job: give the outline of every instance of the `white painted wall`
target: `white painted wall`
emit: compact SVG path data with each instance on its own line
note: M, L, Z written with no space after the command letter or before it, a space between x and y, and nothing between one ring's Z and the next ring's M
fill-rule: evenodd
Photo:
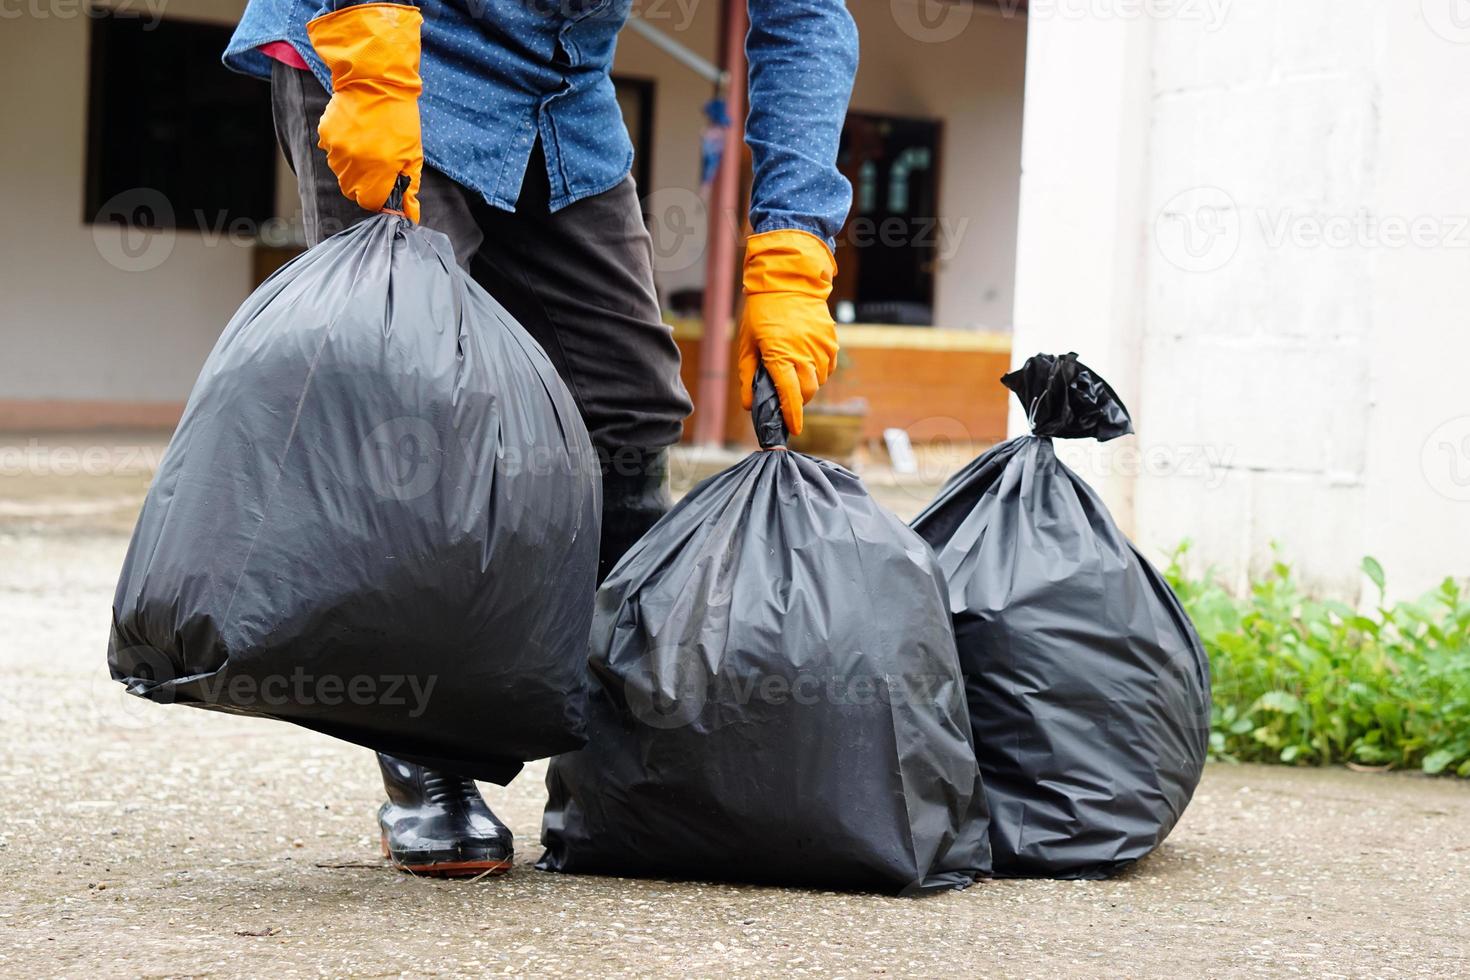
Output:
M1217 5L1175 5L1196 13L1130 21L1031 16L1015 353L1072 348L1123 384L1139 434L1086 454L1093 471L1106 471L1105 491L1143 546L1156 550L1193 538L1196 565L1213 564L1238 586L1273 560L1272 541L1321 593L1359 595L1358 560L1367 552L1383 560L1395 595L1416 594L1447 574L1470 576L1470 398L1461 379L1470 350L1465 311L1470 303L1470 172L1465 167L1470 131L1452 122L1470 109L1470 35L1432 1L1391 5L1366 0L1238 1ZM1118 60L1131 49L1150 74L1113 99ZM1096 171L1111 159L1131 168L1135 179L1111 180ZM1064 186L1067 168L1078 174L1086 189Z
M1391 589L1402 592L1428 588L1442 575L1470 576L1470 387L1464 370L1470 359L1470 171L1470 82L1470 22L1450 19L1451 3L1425 0L1418 9L1374 5L1373 34L1362 46L1372 51L1376 89L1375 187L1369 203L1380 216L1426 220L1437 245L1371 248L1371 329L1364 352L1370 392L1365 453L1363 550L1379 558L1387 568Z
M0 35L0 91L7 93L7 108L0 116L0 186L5 187L0 261L0 399L89 399L169 402L185 399L207 351L250 288L250 251L224 239L211 243L192 233L176 234L168 258L151 271L127 271L106 260L122 252L123 229L83 224L89 26L79 4L55 4L44 17L29 15L5 19ZM168 0L168 15L229 23L239 16L244 0Z

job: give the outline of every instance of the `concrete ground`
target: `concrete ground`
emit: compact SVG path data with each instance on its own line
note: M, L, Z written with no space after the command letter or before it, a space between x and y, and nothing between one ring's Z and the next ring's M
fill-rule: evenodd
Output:
M138 702L107 679L104 663L111 590L158 443L157 439L28 442L0 438L0 723L0 975L236 975L543 974L745 976L800 974L830 976L1256 975L1439 976L1470 973L1470 785L1450 780L1332 770L1212 766L1180 827L1158 852L1129 873L1105 882L998 881L922 900L722 885L566 877L534 872L544 766L536 766L509 788L485 787L488 800L517 832L518 868L506 878L468 883L416 879L387 870L378 855L373 815L380 793L369 753L286 725ZM933 489L876 473L872 481L894 509L911 514ZM56 449L99 449L89 467Z

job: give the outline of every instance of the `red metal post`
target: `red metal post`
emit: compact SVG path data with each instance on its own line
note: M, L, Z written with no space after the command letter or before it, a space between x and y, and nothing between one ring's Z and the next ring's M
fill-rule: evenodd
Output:
M747 0L724 0L724 48L722 66L727 73L726 105L731 124L727 129L722 154L712 190L708 218L704 301L702 310L703 332L700 347L698 388L696 396L695 442L700 445L723 445L725 438L729 370L730 326L734 314L737 240L744 222L737 213L747 99L747 75L744 45L748 29Z

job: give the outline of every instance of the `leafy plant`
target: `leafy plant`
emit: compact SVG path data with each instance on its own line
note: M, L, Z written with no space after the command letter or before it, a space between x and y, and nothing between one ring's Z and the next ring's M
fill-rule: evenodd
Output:
M1303 594L1286 563L1280 561L1242 597L1233 596L1210 574L1192 580L1182 568L1187 542L1175 552L1165 574L1200 632L1211 661L1213 688L1211 755L1217 759L1308 764L1352 763L1385 768L1416 768L1430 774L1453 773L1470 778L1470 595L1451 578L1415 602L1386 603L1384 570L1373 557L1363 559L1362 571L1378 590L1378 603L1365 611Z

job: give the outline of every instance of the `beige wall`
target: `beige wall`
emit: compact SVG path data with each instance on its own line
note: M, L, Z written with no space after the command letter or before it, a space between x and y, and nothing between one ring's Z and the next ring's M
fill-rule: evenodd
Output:
M0 186L4 186L3 232L0 236L0 399L73 399L177 401L186 397L202 361L249 288L251 250L222 239L210 242L191 232L174 234L168 258L151 271L127 271L107 259L123 253L123 230L91 226L82 222L88 71L88 22L76 6L56 5L51 16L5 19L0 34L0 91L7 92L7 108L0 116ZM168 0L169 15L231 23L244 5L240 0Z
M619 37L613 72L654 81L655 114L651 171L652 186L639 189L654 225L656 278L662 297L675 290L700 287L704 280L703 247L708 216L699 191L699 136L704 128L703 106L713 93L709 83L631 30L624 30ZM710 0L650 0L636 7L645 12L649 23L713 63L719 60L716 51L720 5Z

